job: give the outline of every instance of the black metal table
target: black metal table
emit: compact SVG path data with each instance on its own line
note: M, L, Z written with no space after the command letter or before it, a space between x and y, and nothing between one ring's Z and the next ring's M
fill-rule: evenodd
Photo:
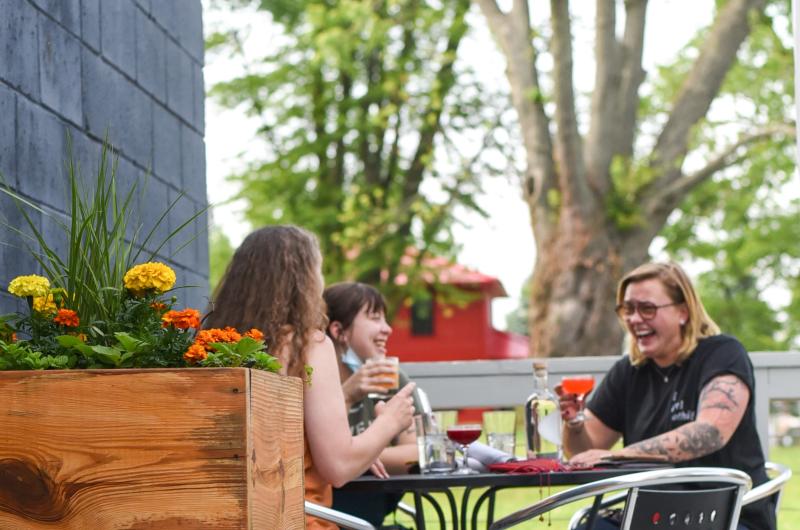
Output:
M451 513L453 530L467 530L468 502L471 491L476 488L488 488L478 498L472 511L471 524L473 530L477 530L477 522L478 512L483 503L488 500L489 523L492 519L495 492L501 489L517 487L538 487L579 485L626 474L660 468L664 466L640 465L623 465L600 469L564 471L526 474L488 473L465 475L450 474L444 475L396 475L384 480L370 475L362 476L344 485L341 489L354 492L361 491L403 493L413 493L416 512L415 521L418 530L425 530L425 525L422 501L426 498L437 512L441 528L445 528L444 512L439 504L430 494L435 492L445 493ZM464 487L465 489L459 509L451 488Z

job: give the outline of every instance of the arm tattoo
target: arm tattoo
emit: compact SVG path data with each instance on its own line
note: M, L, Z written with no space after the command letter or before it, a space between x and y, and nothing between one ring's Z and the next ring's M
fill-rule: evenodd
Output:
M694 423L684 426L681 430L684 438L678 442L678 449L683 452L682 460L697 458L711 453L718 450L723 447L724 443L723 439L719 431L715 426L704 423Z
M722 376L714 379L704 387L700 395L699 402L698 412L706 409L713 408L730 411L738 409L740 405L736 398L735 391L743 384L739 378L734 376Z
M658 436L638 442L628 446L628 449L632 450L639 454L664 456L669 458L669 450L664 446L663 434L662 436Z
M669 462L678 462L698 458L711 453L723 447L724 441L718 429L711 424L691 422L672 431L638 442L627 447L626 451L634 453L630 456L643 455L665 456Z

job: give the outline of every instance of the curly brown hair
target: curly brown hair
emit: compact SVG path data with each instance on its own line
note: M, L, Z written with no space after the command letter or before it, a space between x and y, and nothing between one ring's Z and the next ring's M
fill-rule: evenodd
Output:
M317 239L312 233L300 227L289 225L266 226L249 234L236 251L213 297L211 308L204 321L203 328L232 326L241 331L256 328L263 330L268 351L278 351L291 337L287 374L303 377L308 343L314 329L324 332L327 322L322 295L321 256Z

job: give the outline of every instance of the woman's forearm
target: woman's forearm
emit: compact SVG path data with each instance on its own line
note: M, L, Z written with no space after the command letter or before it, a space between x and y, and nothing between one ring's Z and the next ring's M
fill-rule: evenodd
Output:
M619 454L630 457L644 457L653 456L664 457L671 462L679 462L696 459L716 451L723 447L727 441L716 426L710 423L698 421L693 421L668 432L630 445L620 450Z

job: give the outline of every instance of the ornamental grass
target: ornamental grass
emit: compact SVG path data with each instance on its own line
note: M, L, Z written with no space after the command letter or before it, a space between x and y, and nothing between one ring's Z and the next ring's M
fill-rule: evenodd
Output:
M117 177L117 158L107 145L103 146L94 181L85 185L71 157L71 143L68 138L70 156L67 163L69 187L68 221L64 222L10 189L0 174L0 191L11 196L28 230L18 229L6 223L6 227L20 236L44 273L16 276L7 286L8 292L25 300L28 310L0 316L0 369L144 368L206 366L232 367L245 366L277 371L281 366L274 357L267 354L261 331L211 330L200 331L200 312L195 309L174 309L178 298L171 294L175 287L176 275L173 269L154 258L168 242L193 222L203 211L189 217L161 241L154 240L161 224L182 197L178 195L145 234L141 220L133 226L128 226L134 218L132 206L139 190L137 182L125 193L120 192ZM56 252L30 214L31 209L41 214L44 220L63 231L68 245L64 254ZM198 235L193 233L184 246Z

